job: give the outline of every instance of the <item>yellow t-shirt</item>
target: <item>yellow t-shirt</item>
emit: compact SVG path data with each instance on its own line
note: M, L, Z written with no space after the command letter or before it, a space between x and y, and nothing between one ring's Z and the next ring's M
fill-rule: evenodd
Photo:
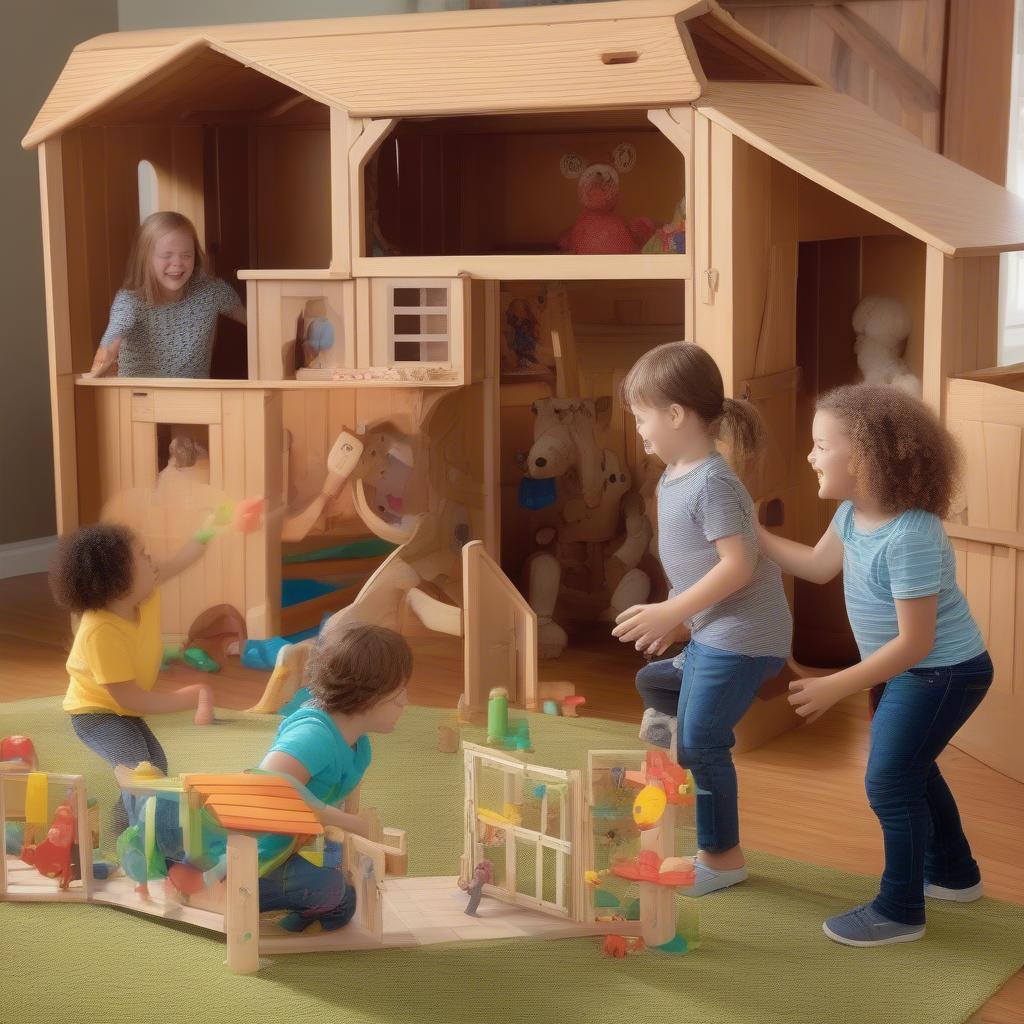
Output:
M138 606L138 622L132 622L105 610L84 612L66 665L70 680L62 708L70 714L110 712L125 716L140 717L139 713L121 707L114 699L107 688L109 684L132 681L141 689L151 690L155 684L163 656L160 629L160 607L159 590L155 588L152 594Z

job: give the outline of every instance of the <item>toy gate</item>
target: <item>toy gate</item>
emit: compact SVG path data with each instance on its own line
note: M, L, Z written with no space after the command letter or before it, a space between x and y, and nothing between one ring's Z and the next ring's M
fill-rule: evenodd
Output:
M531 765L471 743L464 743L465 773L465 847L461 876L469 878L475 863L488 858L494 867L494 882L484 888L484 892L501 900L583 923L579 891L574 891L574 856L584 846L580 772ZM527 788L535 796L539 794L539 803L531 802L534 815L523 815Z
M649 857L668 864L681 849L694 850L693 798L669 802L655 821L638 833L632 826L634 791L610 780L645 775L646 752L635 750L590 750L586 773L538 766L472 743L464 743L465 789L465 843L460 875L467 882L480 860L491 860L493 879L482 891L497 900L563 919L580 934L611 934L642 937L649 945L662 945L677 936L684 950L697 940L696 915L691 904L679 931L676 888L666 880L625 872L621 864Z

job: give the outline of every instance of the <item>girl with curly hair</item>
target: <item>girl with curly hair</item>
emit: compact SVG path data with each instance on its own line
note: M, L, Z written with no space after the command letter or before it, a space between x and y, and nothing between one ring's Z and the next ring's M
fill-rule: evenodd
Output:
M953 438L927 406L901 391L887 386L857 385L838 388L819 399L812 429L813 447L807 458L819 481L819 497L841 502L829 527L814 548L758 530L763 551L787 572L811 582L826 583L842 570L847 611L862 661L828 676L791 682L789 701L808 723L816 720L842 698L884 683L871 725L871 743L865 782L868 798L883 830L885 867L875 900L824 921L824 932L835 941L856 947L911 941L925 935L925 897L968 903L982 896L980 874L963 831L956 803L936 764L938 756L983 699L993 679L993 664L956 579L955 557L940 520L948 514L956 485L959 455Z
M79 739L112 766L132 768L147 760L166 774L168 769L165 752L142 715L168 713L197 708L196 724L206 724L212 714L212 689L203 683L168 692L153 692L163 657L160 629L160 584L173 578L199 559L216 530L207 523L175 555L158 565L150 557L141 538L125 525L103 523L83 527L66 536L59 546L50 575L50 587L58 605L81 617L66 667L69 679L63 706ZM129 824L129 809L123 797L114 808L112 827L115 836Z

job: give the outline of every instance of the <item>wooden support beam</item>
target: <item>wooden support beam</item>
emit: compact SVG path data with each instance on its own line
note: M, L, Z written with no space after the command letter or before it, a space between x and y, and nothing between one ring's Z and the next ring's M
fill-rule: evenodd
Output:
M843 42L868 63L871 68L902 95L911 100L925 112L940 111L942 100L940 89L900 54L887 39L865 20L842 5L815 5L815 13Z

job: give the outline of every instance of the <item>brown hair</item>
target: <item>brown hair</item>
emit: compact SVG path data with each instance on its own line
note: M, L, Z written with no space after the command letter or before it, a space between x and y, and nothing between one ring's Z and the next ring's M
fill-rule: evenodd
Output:
M761 454L765 446L766 436L762 420L756 409L748 402L725 397L722 376L712 356L698 345L686 342L669 342L645 352L634 364L620 384L622 402L631 408L638 405L666 409L674 404L693 411L704 421L713 437L718 437L723 423L728 429L727 442L732 452L735 466L746 468L749 462Z
M49 576L49 583L52 594L59 605L75 613L103 609L112 601L129 592L133 582L134 570L133 533L127 526L111 524L98 524L80 528L63 538L57 549Z
M148 216L137 229L128 258L123 288L138 295L149 305L156 305L162 300L162 294L152 269L152 256L159 239L174 230L182 230L191 236L195 256L193 272L185 286L186 290L196 279L198 274L205 270L206 259L193 223L182 214L172 211L159 211Z
M839 387L823 395L816 403L817 410L829 413L841 422L849 437L853 451L853 473L863 476L864 484L886 513L898 513L915 507L942 517L947 515L956 490L961 458L957 443L932 410L919 400L894 386L859 384Z
M315 703L324 711L352 714L364 711L396 691L408 681L412 671L412 653L405 639L393 630L370 624L346 622L335 626L327 625L318 638L307 664L305 681Z

